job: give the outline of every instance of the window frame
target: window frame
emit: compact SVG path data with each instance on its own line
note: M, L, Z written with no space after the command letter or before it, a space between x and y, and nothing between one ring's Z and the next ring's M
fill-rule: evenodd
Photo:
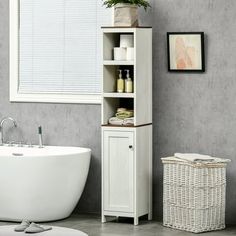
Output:
M19 23L20 19L19 14L19 0L9 0L9 54L10 58L9 63L9 83L10 81L9 87L10 97L9 95L10 102L19 102L50 103L68 103L89 104L101 104L101 93L97 94L93 93L89 94L70 94L48 93L19 93Z

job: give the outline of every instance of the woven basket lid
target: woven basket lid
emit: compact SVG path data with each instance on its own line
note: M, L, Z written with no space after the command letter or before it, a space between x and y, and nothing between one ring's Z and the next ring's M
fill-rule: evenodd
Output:
M196 165L215 165L226 164L232 160L220 158L197 154L187 154L177 155L176 153L176 156L161 158L162 162L165 163L178 163Z

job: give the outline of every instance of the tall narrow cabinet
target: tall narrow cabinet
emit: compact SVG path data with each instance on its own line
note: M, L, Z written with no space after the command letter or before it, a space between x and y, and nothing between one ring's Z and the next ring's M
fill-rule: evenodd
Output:
M152 29L149 27L125 28L103 27L103 80L102 103L102 223L106 222L106 216L126 217L130 217L134 218L134 224L138 225L140 216L148 215L148 219L152 219ZM113 47L119 47L121 34L128 34L133 35L134 42L134 60L115 61L113 54ZM130 69L133 82L133 93L116 93L116 87L119 69ZM119 126L109 124L109 119L115 115L118 108L120 107L134 110L134 124L127 126L123 125Z

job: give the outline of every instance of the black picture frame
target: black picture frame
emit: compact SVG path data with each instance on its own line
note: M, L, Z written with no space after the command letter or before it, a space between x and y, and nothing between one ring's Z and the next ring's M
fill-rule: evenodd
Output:
M168 71L171 72L182 72L186 73L191 72L197 72L201 73L205 72L205 50L204 39L205 37L204 32L167 32L167 43ZM191 38L195 44L194 46L196 47L191 47L187 45L185 45L187 40L191 45ZM178 52L176 48L177 42L177 38L178 40ZM176 53L178 56L178 62L175 61L177 56L176 57ZM194 58L195 64L191 61L191 55L193 60ZM187 64L191 65L189 66L185 65ZM196 39L199 37L200 40ZM196 36L197 37L192 37L192 36ZM172 45L175 44L175 47ZM182 55L182 59L181 57L180 55Z

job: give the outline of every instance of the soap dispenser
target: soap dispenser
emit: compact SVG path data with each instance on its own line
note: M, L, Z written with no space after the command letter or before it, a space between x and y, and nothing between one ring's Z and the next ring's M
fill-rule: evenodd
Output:
M126 73L125 88L125 92L128 93L133 93L133 82L130 77L130 71L129 70L125 70L127 74Z
M122 70L118 70L119 72L119 78L117 80L117 92L119 93L123 93L124 91L124 81L122 77Z

